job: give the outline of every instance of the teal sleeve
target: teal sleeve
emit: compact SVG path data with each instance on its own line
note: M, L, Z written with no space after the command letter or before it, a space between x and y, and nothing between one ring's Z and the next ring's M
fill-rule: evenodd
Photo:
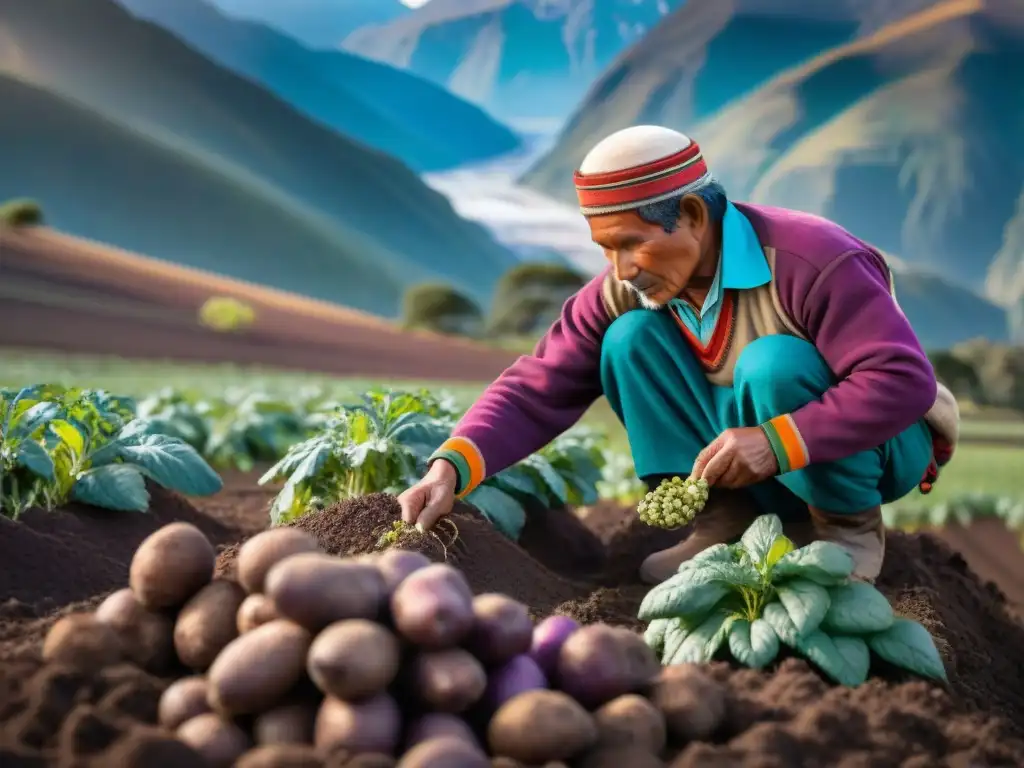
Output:
M469 467L462 455L456 451L442 448L434 452L428 459L428 465L432 465L435 460L443 460L449 463L455 468L457 476L457 483L455 491L456 495L460 494L464 488L466 488L470 479L470 472Z

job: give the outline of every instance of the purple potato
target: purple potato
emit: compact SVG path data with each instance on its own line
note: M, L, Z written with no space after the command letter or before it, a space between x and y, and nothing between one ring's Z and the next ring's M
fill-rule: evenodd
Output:
M519 694L534 690L548 689L549 682L541 669L531 657L524 654L515 657L504 665L492 671L489 677L485 700L488 706L494 711Z
M557 686L589 709L593 709L617 697L640 690L656 677L661 668L658 658L640 636L628 630L603 624L585 626L572 634L563 645L558 659L557 672Z
M559 654L566 640L576 631L580 628L579 623L570 617L558 615L549 617L537 624L532 633L532 641L529 654L545 674L550 678L556 674Z
M411 723L406 732L406 749L412 749L421 743L432 739L445 738L457 738L479 749L480 745L472 729L467 722L457 715L442 713L428 713L421 716Z

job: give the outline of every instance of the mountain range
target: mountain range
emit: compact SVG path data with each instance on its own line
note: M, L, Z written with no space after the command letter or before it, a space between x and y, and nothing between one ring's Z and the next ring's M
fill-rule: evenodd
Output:
M27 196L41 201L49 223L59 229L170 261L343 304L385 316L397 315L402 290L421 280L445 280L485 302L498 278L518 259L480 227L457 217L447 199L431 190L404 163L320 126L258 85L224 69L157 26L137 19L109 0L5 0L0 6L0 199Z
M397 69L340 51L313 50L266 24L229 17L205 0L119 0L120 4L140 18L157 23L218 64L261 85L313 119L341 133L405 161L416 171L435 171L507 153L520 147L520 138L480 109L433 83Z
M431 0L427 5L387 23L360 28L341 41L342 46L350 52L396 66L422 76L483 107L498 118L515 125L538 121L559 123L580 100L591 83L626 46L638 40L670 10L682 4L683 0Z
M682 130L698 139L713 172L734 198L792 208L827 216L904 262L915 301L933 302L927 311L908 308L905 287L900 295L909 316L927 314L938 343L982 334L997 340L1006 334L991 325L1024 295L1024 154L1019 150L1024 122L1024 79L1011 73L1024 71L1024 5L1018 0L977 0L849 2L807 7L788 0L691 0L620 58L592 88L549 153L524 174L524 184L565 201L574 200L571 173L596 140L626 125L649 121ZM1024 325L1014 319L1010 335L1024 341ZM798 29L804 49L795 52L791 32ZM956 291L977 294L960 301L951 298Z
M411 12L410 8L398 0L214 0L216 5L232 16L265 22L312 47L330 49L340 40L363 26L386 23Z

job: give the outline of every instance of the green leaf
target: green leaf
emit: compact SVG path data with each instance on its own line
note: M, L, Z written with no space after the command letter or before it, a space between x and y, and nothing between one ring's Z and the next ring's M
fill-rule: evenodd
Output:
M687 570L691 570L704 564L710 562L716 562L731 563L735 562L733 547L729 545L720 543L703 550L689 560L683 562L679 567L677 572L681 573Z
M896 618L889 628L866 638L871 650L880 657L888 662L921 676L935 679L948 680L942 660L931 635L920 623L904 618Z
M804 637L819 627L830 606L830 599L828 591L820 585L804 579L795 579L776 587L779 599L789 615L799 637Z
M203 496L215 494L223 488L222 480L199 454L196 450L182 440L162 435L145 435L138 442L121 446L118 451L122 459L136 465L161 486L192 496Z
M535 471L543 481L549 491L552 498L551 501L563 504L567 503L569 498L569 488L565 481L551 465L547 459L537 454L533 454L521 463Z
M703 619L730 591L728 585L721 582L696 582L689 580L668 587L668 581L646 595L640 606L638 617L641 621L649 621L660 618L675 618L684 620L686 626L692 626Z
M759 565L765 563L772 547L776 540L783 535L782 523L777 515L767 514L758 517L742 535L740 543L753 560Z
M71 449L76 457L81 457L85 451L85 438L76 426L65 420L61 419L55 419L48 424L49 428L54 434Z
M834 587L829 590L831 601L829 609L822 621L821 628L833 635L855 635L879 632L887 629L893 624L894 614L891 605L884 595L873 586L863 582L856 581Z
M98 507L122 511L147 511L150 497L146 488L143 474L134 466L123 464L111 464L88 470L80 475L72 487L72 498L82 503Z
M729 632L729 649L734 658L741 663L751 668L760 669L766 666L774 660L778 654L780 645L778 637L770 625L762 619L756 619L753 623L741 618L735 618Z
M544 499L546 494L539 479L536 475L520 465L514 465L493 476L490 481L497 487L506 492L517 493L536 499Z
M731 623L730 616L723 611L715 611L687 635L678 649L669 660L670 665L689 663L706 663L712 660L728 634Z
M689 568L680 570L677 574L651 590L641 604L639 618L644 621L673 617L682 619L687 626L694 626L729 592L731 587L755 587L759 585L758 574L748 565L708 558ZM658 614L647 615L645 611L654 611Z
M830 586L841 583L852 574L854 567L853 559L847 551L840 546L829 542L819 540L784 555L775 566L772 573L773 581L794 577L807 579L826 586Z
M669 619L656 619L648 624L644 632L644 641L654 651L659 654L663 651L666 631L673 620Z
M54 480L54 464L50 455L42 445L32 440L24 440L18 444L16 458L18 464L28 469L35 474L47 480Z
M661 661L663 665L668 665L671 661L672 657L678 652L682 644L689 634L689 630L678 620L670 619L667 626L664 634L663 645L661 656Z
M522 505L512 496L488 484L484 484L479 486L464 498L465 502L474 506L503 534L514 541L518 539L526 520L526 514Z
M796 649L834 680L842 685L853 687L862 684L867 679L870 665L870 656L867 645L863 639L854 637L831 637L823 631L816 630L798 641Z
M764 607L762 613L763 620L768 623L780 640L791 647L795 647L799 634L788 612L780 602L771 602Z
M9 432L13 435L26 437L34 433L37 429L58 416L61 410L58 403L50 401L34 403L20 412L9 427ZM27 401L21 401L17 405L27 405Z
M770 549L766 558L766 565L770 568L775 566L781 558L790 552L794 551L795 546L789 538L783 535L777 538Z

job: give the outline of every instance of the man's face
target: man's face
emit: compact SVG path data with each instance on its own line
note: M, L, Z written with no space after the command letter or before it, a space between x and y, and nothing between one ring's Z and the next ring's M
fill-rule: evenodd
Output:
M593 241L603 248L606 257L613 268L615 277L633 290L643 306L649 309L661 309L687 286L700 261L707 232L708 212L703 200L689 195L682 202L680 216L675 230L668 234L660 224L649 223L632 211L588 217Z

